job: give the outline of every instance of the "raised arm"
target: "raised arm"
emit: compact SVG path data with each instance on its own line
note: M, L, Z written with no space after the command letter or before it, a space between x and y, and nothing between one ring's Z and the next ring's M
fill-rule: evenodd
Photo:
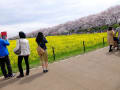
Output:
M48 43L48 42L44 36L44 42L47 43Z
M3 43L5 45L10 45L10 44L8 40L4 40Z

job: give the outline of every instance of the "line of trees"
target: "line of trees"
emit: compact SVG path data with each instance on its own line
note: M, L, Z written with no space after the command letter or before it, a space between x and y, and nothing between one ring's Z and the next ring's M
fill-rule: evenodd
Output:
M109 25L111 25L115 28L119 25L116 23L120 22L120 5L117 6L113 7L112 7L100 13L92 15L86 16L88 17L83 17L77 20L73 21L66 22L65 24L60 24L56 26L50 28L46 28L38 30L35 31L28 34L26 35L29 37L35 37L39 31L43 32L46 35L62 35L60 34L64 35L63 34L67 35L68 33L68 35L72 33L88 33L99 32L103 32L107 29Z

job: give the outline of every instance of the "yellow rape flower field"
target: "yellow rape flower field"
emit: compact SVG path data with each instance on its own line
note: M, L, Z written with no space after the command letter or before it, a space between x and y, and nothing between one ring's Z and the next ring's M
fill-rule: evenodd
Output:
M48 40L47 47L48 57L49 63L53 62L57 60L59 60L70 57L71 56L73 56L84 53L83 40L85 43L85 52L86 52L100 48L107 46L107 33L96 33L92 34L78 34L68 35L52 36L47 36L46 39ZM29 41L31 52L29 59L30 67L35 67L40 65L40 60L36 50L37 46L35 39L36 38L30 38L28 39ZM17 57L14 53L13 51L16 45L16 40L10 40L10 46L8 46L10 60L12 65L13 71L16 72L18 71L17 64ZM55 53L55 59L54 61L53 55L53 51L52 47L54 47ZM23 62L23 66L25 69L24 60ZM0 73L1 75L1 71L0 69ZM104 37L104 41L103 39Z

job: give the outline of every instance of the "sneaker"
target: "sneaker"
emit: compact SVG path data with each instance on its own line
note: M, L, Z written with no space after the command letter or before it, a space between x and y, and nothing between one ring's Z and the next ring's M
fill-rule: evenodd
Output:
M26 73L26 76L30 75L28 74L30 73Z
M45 70L45 72L48 72L48 70Z
M17 76L17 78L21 78L25 76L24 75L21 75Z
M118 47L117 50L120 50Z
M43 73L46 73L46 70L43 70Z
M14 77L16 75L14 74L10 75L7 76L9 77Z
M8 76L4 76L5 80L6 79L10 78Z
M109 50L109 52L112 52L112 50Z

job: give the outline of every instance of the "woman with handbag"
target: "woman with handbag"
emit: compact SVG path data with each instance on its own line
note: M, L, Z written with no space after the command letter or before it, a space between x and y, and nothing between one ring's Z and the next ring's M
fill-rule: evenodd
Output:
M36 38L36 43L37 41L38 46L37 50L38 54L40 57L42 63L43 73L49 72L48 71L48 57L46 49L47 49L46 44L47 43L48 43L42 32L39 32Z
M21 39L17 40L17 44L15 49L14 50L15 54L19 55L18 56L18 66L20 74L20 75L16 77L19 78L24 77L23 69L22 66L22 62L23 58L24 58L26 66L26 75L29 75L29 61L28 60L30 53L29 43L27 39L26 40L26 36L24 32L19 32L19 36L20 38Z

